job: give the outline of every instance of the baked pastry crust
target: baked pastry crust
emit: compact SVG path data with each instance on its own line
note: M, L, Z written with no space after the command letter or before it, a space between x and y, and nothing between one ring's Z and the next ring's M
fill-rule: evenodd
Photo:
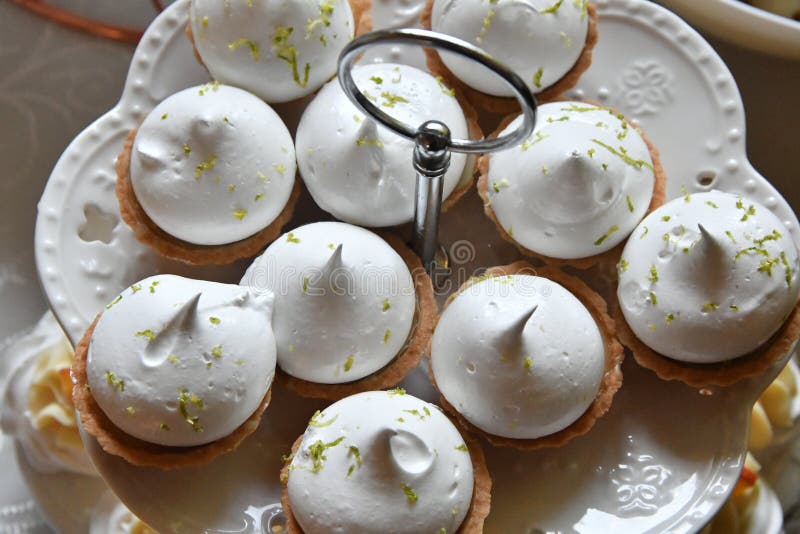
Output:
M655 351L643 343L634 333L624 318L618 299L613 298L612 313L619 327L619 339L632 353L638 364L654 372L663 380L679 380L692 387L699 388L714 386L729 386L741 380L762 374L785 358L794 344L800 337L800 304L796 305L781 328L772 336L765 345L746 355L724 362L708 364L695 364L671 359Z
M562 446L574 438L589 432L599 418L605 414L611 406L614 396L621 386L623 380L621 365L624 358L624 348L617 338L615 322L608 313L606 302L579 278L567 274L552 266L535 267L524 261L518 261L508 265L489 268L485 274L486 278L519 274L526 274L544 277L561 285L571 292L588 310L597 324L601 334L605 350L605 359L604 372L596 398L583 414L573 423L559 432L533 439L514 439L487 433L471 423L458 412L446 399L439 389L434 377L432 365L429 365L429 376L434 388L440 393L440 403L445 410L454 416L459 427L469 433L482 436L495 446L510 447L525 451ZM481 277L467 282L448 298L443 310L462 292L485 277ZM429 346L426 355L429 360L431 351Z
M92 395L88 383L86 366L88 351L92 335L101 315L99 313L76 347L72 370L72 375L75 382L73 390L73 403L78 411L83 429L95 438L106 453L121 457L133 465L158 467L167 470L207 464L222 454L235 450L259 425L263 413L270 401L272 388L270 387L254 413L241 425L229 435L204 445L189 447L177 447L158 445L141 440L124 432L113 424L100 407Z
M338 384L323 384L304 380L290 375L278 369L275 379L299 395L305 397L328 399L334 401L358 393L389 388L397 384L420 362L422 353L429 344L435 324L438 309L431 279L425 271L420 260L412 250L405 245L401 239L393 234L381 233L380 236L399 254L406 264L413 278L417 301L417 307L414 323L405 348L390 362L379 371L355 381Z
M489 514L491 505L491 492L492 482L482 447L477 441L467 436L462 435L468 450L473 467L473 478L474 482L472 499L470 503L470 507L463 521L456 534L482 534L485 520ZM298 450L303 438L302 434L294 442L289 456L280 472L280 478L282 485L281 505L286 518L286 528L288 534L302 534L303 530L292 513L291 504L288 497L288 479L290 475L289 468L291 460Z
M132 184L130 174L130 163L133 144L138 128L128 132L122 151L117 159L116 166L117 177L116 193L123 221L131 228L137 240L153 249L162 256L194 265L217 264L222 265L231 263L239 259L252 257L256 255L268 244L281 235L282 228L291 218L300 193L300 177L296 176L294 185L285 207L269 225L246 239L222 245L198 245L181 240L169 234L156 225L146 213L137 199Z
M520 107L515 97L499 97L487 94L472 88L460 80L447 68L436 50L425 48L427 66L434 76L440 76L448 86L452 87L476 108L487 112L500 114L519 113ZM589 21L586 39L582 52L571 69L560 79L552 85L535 95L538 103L544 103L556 100L564 93L575 86L584 72L591 66L593 50L598 40L597 22L598 18L597 11L593 4L588 4ZM433 5L433 0L427 0L426 5L421 15L421 24L423 28L430 30Z
M549 265L560 266L568 266L583 270L602 264L615 265L619 261L627 239L608 251L584 258L568 259L553 258L530 250L514 240L501 225L491 205L491 200L489 194L489 154L483 154L478 161L478 192L483 201L485 214L495 225L499 233L504 240L514 245L523 254L540 260ZM639 127L626 118L625 121L640 134L648 149L653 163L654 181L653 195L645 216L664 204L666 200L666 185L667 177L660 159L659 151ZM490 134L490 138L495 138L519 115L517 113L505 117L495 131ZM581 101L619 114L618 110L597 103L589 100Z

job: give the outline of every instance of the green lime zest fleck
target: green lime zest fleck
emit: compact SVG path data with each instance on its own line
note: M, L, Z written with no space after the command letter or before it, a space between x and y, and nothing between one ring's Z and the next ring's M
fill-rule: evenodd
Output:
M203 97L209 90L213 92L217 92L220 86L220 82L216 80L205 84L204 84L199 87L198 94Z
M239 358L234 361L234 363L235 365L240 366L244 365L245 361L243 359Z
M165 423L161 423L159 426L160 429L164 431L169 431L170 429L169 425L168 425Z
M675 317L673 313L669 313L665 315L665 324L668 326L674 321Z
M381 96L385 101L381 103L382 106L392 108L398 103L408 103L408 100L401 96L396 94L393 94L387 91L381 92Z
M551 117L547 118L547 122L550 123L561 122L565 122L570 120L569 115L568 117L567 115L556 118Z
M388 311L391 307L390 303L388 297L386 300L385 298L382 304L382 311L384 312Z
M705 312L713 312L717 310L719 306L719 304L711 302L707 302L702 305L702 311Z
M726 236L730 239L732 243L736 244L737 242L733 235L731 231L727 230L725 232Z
M277 57L287 63L291 70L293 78L296 84L303 88L307 86L310 68L310 63L305 63L303 79L301 79L298 68L298 52L296 47L288 44L288 40L293 31L293 27L277 26L272 39L273 48Z
M536 144L549 136L549 135L540 133L542 132L537 131L534 135L535 135L535 139L529 139L522 142L521 147L522 151L526 151Z
M425 416L417 410L415 409L405 409L407 410L403 410L403 412L408 413L417 417L421 420L425 420Z
M228 47L231 51L235 51L239 48L246 45L249 48L251 56L254 61L259 61L260 57L260 52L258 44L252 40L247 38L241 38L233 42L229 43Z
M130 285L131 293L132 294L134 294L141 290L142 288L141 284L135 284L131 286Z
M620 272L626 272L629 266L629 262L625 259L621 259L618 265Z
M667 215L663 216L662 216L661 220L665 222L668 222L671 218L671 216Z
M349 355L345 362L343 367L344 371L345 372L349 372L354 362L354 357L353 355Z
M215 359L220 359L222 356L222 352L223 348L222 345L217 345L212 348L212 349L210 353L210 356Z
M118 379L114 373L106 370L106 380L108 384L112 386L113 389L119 389L120 392L123 392L125 389L125 384L123 380Z
M757 245L762 245L768 241L776 241L782 238L782 234L777 230L773 230L773 232L759 239L755 239L753 242Z
M353 472L355 468L355 465L350 465L347 472L346 477L347 478L349 478Z
M309 278L304 276L303 279L302 292L303 294L307 294L308 286L309 282Z
M356 140L356 146L374 146L380 148L384 148L384 143L379 138L372 139L365 137L361 137Z
M300 239L295 237L293 233L289 232L287 235L286 243L287 242L296 244L300 244Z
M649 232L649 228L647 226L643 226L643 231L641 235L640 234L640 239L644 238Z
M455 447L455 450L458 450L464 452L468 452L468 449L466 445L462 443L461 445Z
M152 341L155 337L155 333L150 329L146 329L141 331L136 332L135 336L138 337L144 337L148 339L148 342Z
M386 329L386 330L383 337L383 344L387 344L389 341L391 337L391 331L390 329Z
M328 249L333 250L335 250L335 245L332 243L330 243L327 245Z
M309 446L308 451L312 461L312 467L310 470L313 472L319 472L323 467L324 461L328 459L323 452L327 449L336 446L344 440L344 435L332 442L324 443L320 440L318 440L313 444Z
M217 157L215 154L211 154L209 158L196 166L194 175L196 179L200 179L203 173L204 172L211 169L215 167L217 159Z
M240 221L244 219L248 212L246 209L240 209L242 208L235 210L232 212L233 217L234 217Z
M327 1L320 2L318 18L313 19L309 19L306 24L306 34L305 38L308 40L315 29L320 26L328 27L331 23L330 18L334 10L333 5Z
M532 358L529 356L525 358L523 364L525 369L530 372L530 370L532 366Z
M203 432L203 428L199 423L199 416L191 416L188 411L187 401L202 409L204 406L201 400L195 395L190 393L184 389L179 391L178 400L179 406L179 410L185 422L191 426L194 432Z
M756 214L755 206L751 204L749 207L745 207L743 202L741 198L737 200L736 205L737 209L743 210L744 213L740 221L744 222L748 220L749 216Z
M612 225L607 232L594 241L594 245L596 246L600 246L603 242L613 234L619 230L619 227L616 225Z
M230 192L234 192L236 190L236 186L233 184L229 184L228 187L228 191Z
M288 348L289 352L294 352L295 350L295 346L293 345L289 345Z
M175 365L179 364L179 360L174 354L170 354L167 356L167 360L171 363Z
M555 14L561 6L563 2L563 0L557 0L554 4L540 11L540 14Z
M793 287L792 286L792 273L791 268L788 262L785 252L782 251L780 255L780 260L784 267L785 273L785 280L789 288Z
M712 201L708 200L707 202L706 200L706 204L711 207L715 209L718 209L718 205Z
M403 388L398 387L393 389L387 390L387 394L391 396L398 395L405 395L407 391Z
M657 306L657 298L654 292L650 291L652 292L649 292L649 298L651 305L655 306L656 304Z
M572 44L572 40L569 38L565 32L562 31L558 33L564 43L565 48L570 48Z
M150 284L149 288L148 288L150 293L153 294L155 293L155 289L160 283L157 279Z
M604 148L611 153L621 159L626 163L637 169L641 169L642 167L646 167L652 171L654 170L651 164L643 160L636 160L627 155L623 147L622 146L620 151L597 139L592 139L593 142Z
M626 200L628 208L630 212L634 212L634 205L630 196L631 195L626 195Z
M548 173L548 168L546 166L542 165L541 171L542 169L542 174L545 175Z
M257 193L254 198L254 202L257 202L264 197L264 194L262 193Z
M108 309L109 309L122 300L123 296L120 294L119 296L110 303L105 306L107 310Z
M404 423L405 422L404 418L400 417L395 420L401 423Z
M436 80L441 92L451 97L455 97L456 91L454 88L449 88L444 84L442 76L436 76Z
M426 415L430 417L431 415L431 413L429 409L425 406L423 406L423 411Z
M561 111L578 112L582 112L601 111L602 108L595 106L580 106L574 103L572 103L567 107L560 108Z
M591 148L587 150L587 154L588 154L590 158L594 158L593 157L596 152L596 150L597 149Z
M541 80L543 75L543 69L541 66L534 74L532 79L533 85L537 88L541 88L542 86Z
M287 169L285 165L281 164L273 164L272 166L275 171L281 174L285 173Z
M608 164L606 163L602 163L601 166L604 172L608 170Z
M740 308L736 305L729 305L729 309L730 309L735 312L739 312L740 310Z
M493 9L489 9L483 20L481 29L478 36L477 35L476 41L478 44L482 44L483 40L490 28L492 20L495 15L495 11Z
M772 268L780 262L780 258L776 257L769 257L762 260L758 268L758 272L762 272L766 273L770 278L772 275Z
M658 272L656 267L653 263L650 268L650 273L647 278L648 282L654 283L658 282L659 278Z
M407 500L410 504L415 504L418 500L418 496L411 487L406 484L402 484L402 489L406 496Z
M166 120L168 117L168 113L165 113L161 115L161 120Z
M381 77L377 76L370 76L372 77L368 78L376 84L379 85L383 83L383 79Z
M492 186L495 193L499 193L501 189L501 188L510 186L510 183L505 177L497 182L494 182Z
M358 447L354 446L355 445L351 445L347 448L349 449L348 455L352 455L355 459L358 467L360 467L362 462L361 459L360 451L359 451Z
M209 317L209 322L212 324L217 325L221 323L221 321L219 318L215 317L211 316L213 317Z
M191 153L191 149L188 144L184 144L183 146L183 150L186 155L187 153L187 155Z
M136 411L134 407L130 406L129 405L126 409L126 412L130 415L135 415Z
M320 428L329 426L333 424L338 418L338 414L329 420L324 422L319 420L325 416L321 411L317 410L312 416L308 423L309 426Z

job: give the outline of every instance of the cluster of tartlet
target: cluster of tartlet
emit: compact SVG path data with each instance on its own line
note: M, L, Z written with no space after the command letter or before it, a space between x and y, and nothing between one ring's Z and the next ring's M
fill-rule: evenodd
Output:
M413 252L396 235L365 229L399 226L412 220L415 187L410 145L355 109L334 79L337 53L355 35L370 27L369 5L339 1L289 2L279 9L264 1L191 1L189 31L199 58L216 81L166 97L127 138L117 163L117 193L123 218L139 240L164 256L195 264L222 263L256 256L238 286L157 274L123 290L98 316L75 349L73 398L85 430L107 451L135 464L169 469L202 464L236 448L268 414L274 379L300 395L337 401L311 418L281 474L290 532L480 532L489 509L491 483L477 435L496 445L526 450L559 446L587 432L609 409L622 381L623 344L661 377L699 386L730 383L763 371L781 358L800 333L798 251L772 212L743 197L717 192L690 195L665 203L665 175L655 148L638 126L618 112L593 103L557 99L588 67L597 37L596 10L586 1L558 0L551 3L456 0L431 0L421 20L429 27L476 42L517 70L542 100L534 133L517 147L473 160L454 154L443 185L446 209L476 183L486 214L503 237L543 268L524 261L492 268L458 288L439 314L431 281ZM388 113L411 125L436 116L459 138L481 136L474 108L512 114L512 100L504 89L456 59L429 52L430 74L402 64L357 65L352 75L361 91ZM394 388L418 363L425 352L443 410ZM560 269L617 265L618 290L608 303L582 280ZM315 203L342 222L319 222L285 230L301 191L301 180ZM294 138L269 104L310 96ZM516 128L520 117L509 115L494 135ZM353 504L370 500L377 505L374 515Z

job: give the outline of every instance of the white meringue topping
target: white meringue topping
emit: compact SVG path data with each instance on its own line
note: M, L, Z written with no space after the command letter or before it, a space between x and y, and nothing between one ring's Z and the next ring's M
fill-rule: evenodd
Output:
M555 102L540 106L536 129L530 138L517 147L492 154L489 161L488 192L492 208L500 224L517 243L537 253L556 258L573 259L593 256L609 250L624 241L649 208L654 188L655 178L652 159L646 144L638 131L627 123L622 116L601 107L580 102ZM520 115L502 133L508 133L517 129L522 120Z
M413 280L406 264L394 249L378 236L365 229L339 222L320 222L299 227L277 239L248 269L241 283L258 291L266 289L276 294L273 324L278 347L278 364L283 371L300 379L329 384L355 381L383 368L403 349L410 334L416 307L416 297Z
M132 148L130 174L136 198L150 219L163 230L176 238L198 245L221 245L245 239L266 227L284 210L294 185L296 167L293 141L281 119L269 106L250 93L228 86L213 83L181 91L165 99L146 117L138 131Z
M680 361L703 364L727 361L746 354L762 346L780 327L796 304L800 292L798 254L796 247L777 216L756 202L728 193L713 191L683 196L672 201L647 216L632 235L625 248L619 266L619 302L626 320L638 338L658 353Z
M341 532L413 534L421 533L456 532L469 509L474 485L472 462L464 440L451 422L437 407L398 390L367 392L345 398L333 404L312 418L289 468L288 493L293 513L306 534Z
M581 54L586 40L589 19L586 0L434 0L431 23L433 30L460 38L478 46L513 69L527 84L531 92L538 93L560 80L573 66ZM515 94L502 79L463 57L442 52L442 59L446 65L461 81L478 90L495 96L511 97Z
M192 446L204 444L229 435L250 417L261 403L272 382L276 361L275 341L270 324L273 296L266 292L253 292L240 286L193 280L171 275L160 275L145 279L126 290L107 306L94 330L87 358L87 376L92 395L108 418L124 432L145 441L168 446Z
M601 334L591 314L577 298L560 285L548 279L524 274L487 278L463 290L444 310L434 332L431 348L432 369L438 388L447 401L472 424L489 434L518 439L533 439L560 431L578 419L596 398L604 370L605 352Z
M239 0L235 2L215 0L191 0L190 20L196 48L212 76L219 81L243 88L259 96L268 102L286 102L311 94L335 75L337 58L344 46L353 38L354 30L353 14L348 0Z
M355 224L372 227L381 227L407 223L413 218L416 175L412 164L413 142L405 139L365 116L348 99L336 79L327 84L305 110L297 130L298 167L305 183L318 205L339 219ZM460 105L448 88L427 73L409 66L390 64L357 65L352 71L353 77L360 90L383 111L406 124L416 127L429 120L440 120L449 127L453 138L468 137L467 123ZM457 185L465 169L467 159L463 154L453 153L444 179L443 199L447 198Z

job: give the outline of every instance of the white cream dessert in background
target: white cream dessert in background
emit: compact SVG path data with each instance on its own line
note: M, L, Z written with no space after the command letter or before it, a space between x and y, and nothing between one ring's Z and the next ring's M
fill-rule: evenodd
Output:
M643 220L626 245L618 268L619 274L618 298L625 320L638 339L659 354L678 361L695 364L711 364L733 360L764 346L787 319L797 304L800 291L798 251L788 232L776 215L761 205L747 198L717 191L681 196L656 210Z
M165 99L148 114L136 133L130 157L130 179L136 199L151 221L170 236L194 245L223 245L246 239L270 225L286 208L294 186L296 166L293 140L282 120L267 104L248 92L216 82L183 90Z
M416 176L411 160L414 143L392 132L358 110L346 96L338 81L334 79L326 85L304 111L296 135L298 166L305 184L318 206L344 221L368 227L385 227L409 222L413 219ZM469 138L467 119L453 92L431 75L413 67L387 63L358 65L352 69L353 78L360 90L379 108L401 122L415 127L429 120L440 120L450 127L452 138ZM464 154L453 153L444 180L442 199L446 200L458 185L468 161Z
M769 446L781 443L785 438L786 430L792 427L799 411L797 378L800 373L793 357L777 377L762 393L754 405L751 415L751 419L748 449L758 452Z
M69 374L73 356L72 348L52 315L48 313L39 322L29 337L32 343L28 344L25 353L17 356L17 366L11 370L3 397L0 425L3 433L11 436L18 441L27 460L36 471L50 473L65 471L90 476L97 476L94 466L85 451L79 433L71 396L73 385Z
M250 91L268 102L286 102L311 94L336 74L338 55L346 44L352 39L355 31L354 15L347 0L237 0L233 2L216 0L192 0L190 6L190 22L195 48L213 78Z
M587 0L490 0L434 0L431 15L431 28L435 31L457 37L480 47L492 56L501 60L521 77L532 93L539 93L562 79L573 67L583 52L589 25L588 4ZM481 92L500 97L511 97L515 94L502 79L463 57L441 52L442 60L449 70L465 84Z
M432 339L430 355L433 375L438 389L449 404L470 423L488 434L515 439L535 439L561 431L576 421L594 401L599 392L606 359L604 342L594 318L581 301L561 285L546 278L523 274L493 276L473 284L458 293L441 314Z
M516 147L485 156L481 164L482 177L479 186L489 215L511 240L529 252L554 259L569 260L592 257L610 250L625 240L647 212L654 195L658 165L640 131L616 112L591 104L574 101L546 103L539 107L537 125L531 137ZM516 131L522 120L520 115L501 131L501 135Z
M277 358L280 369L293 377L320 384L338 384L356 381L384 368L404 349L411 333L417 302L414 281L408 267L401 256L381 237L365 229L340 222L318 222L297 228L276 240L249 268L241 282L254 292L267 291L276 295L272 325L277 343Z
M475 481L469 449L456 428L438 407L398 390L368 392L344 398L313 416L288 466L287 494L291 512L305 534L318 534L339 532L415 534L420 533L457 532L470 507Z
M108 305L94 327L87 355L87 381L93 398L111 422L124 433L153 444L175 447L186 447L207 444L231 434L251 416L261 404L272 383L276 363L275 342L270 324L273 298L269 292L254 292L240 286L193 280L171 275L157 275L143 280L127 289Z

